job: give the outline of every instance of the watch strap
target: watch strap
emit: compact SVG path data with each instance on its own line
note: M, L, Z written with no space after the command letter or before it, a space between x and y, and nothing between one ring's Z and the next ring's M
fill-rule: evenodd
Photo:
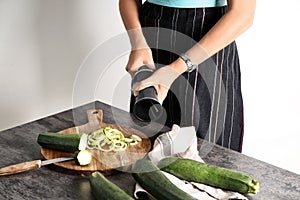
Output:
M185 62L188 68L187 68L186 72L192 72L197 66L198 65L194 65L191 61L189 57L184 53L182 53L181 55L180 53L180 58Z

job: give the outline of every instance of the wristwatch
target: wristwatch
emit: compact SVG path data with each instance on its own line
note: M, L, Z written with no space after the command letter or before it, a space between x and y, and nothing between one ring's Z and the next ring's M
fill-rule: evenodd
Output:
M187 72L192 72L197 66L198 65L194 65L189 58L185 53L181 53L183 54L180 54L180 58L185 62L188 68L186 71Z

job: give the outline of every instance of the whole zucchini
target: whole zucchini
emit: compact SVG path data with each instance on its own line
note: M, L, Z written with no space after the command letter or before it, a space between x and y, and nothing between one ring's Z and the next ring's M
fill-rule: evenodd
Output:
M251 177L245 174L236 171L207 164L202 163L194 160L189 159L179 158L169 157L171 158L164 158L158 163L158 167L162 170L178 177L178 178L192 182L197 182L224 189L238 192L242 194L252 193L255 194L259 191L259 182L255 180Z
M89 180L93 196L98 200L134 200L134 199L116 185L107 179L99 172L94 172L89 176Z
M45 148L62 151L73 152L74 152L80 149L79 148L80 140L83 134L66 134L58 133L47 132L43 133L40 133L38 136L37 141L39 145Z
M133 164L132 169L133 172L132 175L138 184L155 198L165 200L195 200L195 198L180 189L169 180L151 161L146 159L140 159Z

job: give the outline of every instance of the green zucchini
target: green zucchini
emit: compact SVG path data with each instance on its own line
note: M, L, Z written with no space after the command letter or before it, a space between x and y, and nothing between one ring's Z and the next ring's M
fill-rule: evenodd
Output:
M158 163L158 167L162 170L178 177L178 178L192 182L196 182L224 189L238 192L242 194L252 193L255 194L259 191L259 182L255 180L250 176L236 171L225 168L219 167L212 165L206 164L193 160L189 159L179 158L169 157L171 158L164 158Z
M103 176L100 172L94 172L89 176L89 180L93 196L98 200L134 200L134 199L116 185Z
M80 141L83 134L68 134L56 133L47 132L43 133L40 133L38 136L37 140L38 144L44 148L48 148L49 149L62 151L73 152L80 150L79 147Z
M150 160L144 159L140 159L133 164L132 169L132 175L133 177L139 185L154 197L158 199L169 200L195 200L195 198L180 189L169 180Z

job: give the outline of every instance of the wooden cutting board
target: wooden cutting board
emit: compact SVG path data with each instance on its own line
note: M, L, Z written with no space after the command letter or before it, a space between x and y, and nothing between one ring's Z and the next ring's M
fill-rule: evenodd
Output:
M109 127L115 128L121 131L126 137L133 134L137 135L142 138L142 141L135 145L128 148L124 151L120 152L105 152L97 150L89 150L92 154L92 162L87 166L80 166L76 164L74 160L65 162L55 163L56 166L62 167L62 168L79 172L82 172L81 175L85 175L84 171L85 172L101 171L105 174L111 174L117 168L129 166L139 159L144 157L151 149L151 143L150 139L146 137L146 135L139 131L135 129L127 127L111 124L104 123L102 120L103 118L103 114L102 110L87 110L88 123L80 126L73 127L60 131L59 133L69 134L72 133L89 133L102 127L111 126ZM69 152L57 151L49 149L43 148L41 150L42 155L46 159L51 159L66 156L73 155Z

